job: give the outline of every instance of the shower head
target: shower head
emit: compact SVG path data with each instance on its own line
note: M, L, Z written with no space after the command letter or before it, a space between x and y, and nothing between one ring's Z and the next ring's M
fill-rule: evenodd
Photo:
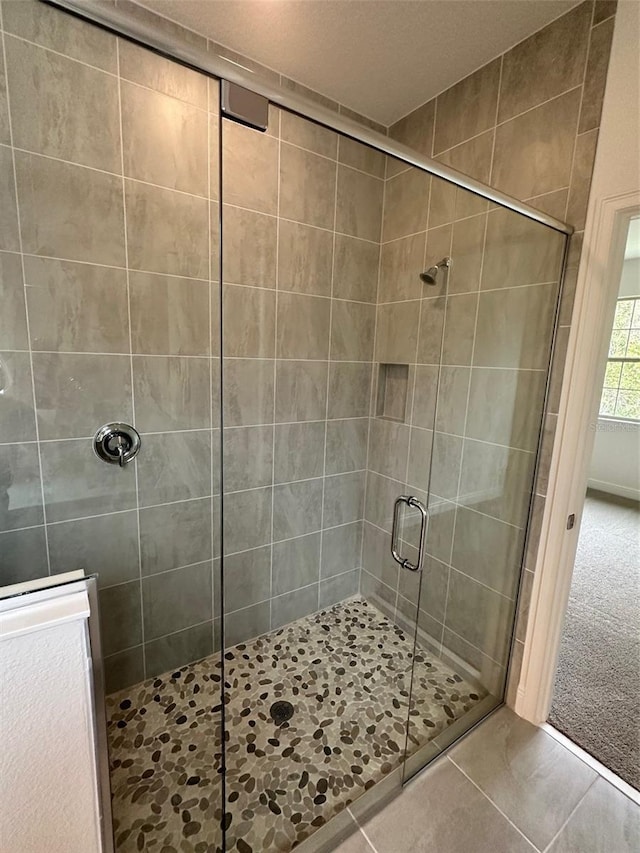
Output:
M420 278L423 283L435 286L438 273L441 268L449 269L452 260L448 257L444 257L440 262L420 273Z

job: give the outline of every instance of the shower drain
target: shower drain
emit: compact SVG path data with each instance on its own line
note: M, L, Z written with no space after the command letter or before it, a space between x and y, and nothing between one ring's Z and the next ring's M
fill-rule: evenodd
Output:
M290 702L282 700L274 702L270 709L270 715L276 725L280 725L293 717L294 707Z

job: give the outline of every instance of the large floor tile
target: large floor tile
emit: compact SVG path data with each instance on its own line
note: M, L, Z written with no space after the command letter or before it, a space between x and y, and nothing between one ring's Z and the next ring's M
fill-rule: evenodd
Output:
M459 853L472 850L476 853L528 853L534 849L523 836L507 821L489 801L449 760L438 762L407 787L401 795L362 828L378 853L399 853L403 851L414 853Z
M546 733L514 715L510 710L503 708L452 751L451 758L518 828L542 851L549 844L596 777L596 773Z
M640 850L640 807L602 778L599 778L591 788L563 830L549 849L549 853L618 853L633 853Z

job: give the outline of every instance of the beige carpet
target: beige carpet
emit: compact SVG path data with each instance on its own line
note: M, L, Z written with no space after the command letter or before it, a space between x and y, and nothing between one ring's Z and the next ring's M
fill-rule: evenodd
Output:
M636 504L609 498L601 493L588 492L584 513L549 722L633 786L640 789L640 512Z

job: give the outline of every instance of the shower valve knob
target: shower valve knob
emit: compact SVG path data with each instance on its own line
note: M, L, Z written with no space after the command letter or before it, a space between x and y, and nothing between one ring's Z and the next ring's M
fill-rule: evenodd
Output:
M140 435L134 427L125 423L114 422L102 426L97 432L93 441L94 451L100 459L110 464L118 464L121 468L134 459L140 449L141 443Z

